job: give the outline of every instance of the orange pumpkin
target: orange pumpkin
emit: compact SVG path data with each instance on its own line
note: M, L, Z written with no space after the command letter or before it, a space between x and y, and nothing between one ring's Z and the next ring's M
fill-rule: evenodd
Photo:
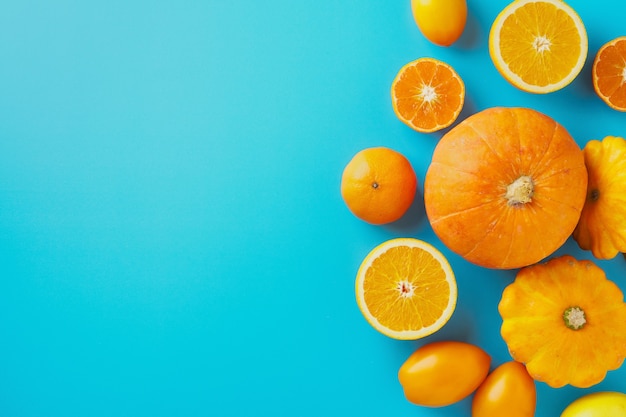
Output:
M626 356L626 304L622 293L618 286L607 278L603 270L592 262L587 260L579 261L566 254L546 262L520 269L514 282L505 288L498 309L502 319L501 333L513 359L525 363L530 376L555 388L568 384L583 388L592 386L602 381L608 371L619 368Z
M436 146L424 183L424 195L426 212L434 232L448 248L474 264L490 268L507 269L523 267L540 261L558 249L572 233L578 221L585 199L587 176L582 151L566 129L548 116L531 109L497 107L484 110L469 117L445 134Z
M591 250L593 255L599 259L610 259L614 257L620 252L626 252L626 140L619 137L607 136L602 141L592 140L587 143L583 151L589 179L587 197L579 222L574 232L573 237L582 249Z

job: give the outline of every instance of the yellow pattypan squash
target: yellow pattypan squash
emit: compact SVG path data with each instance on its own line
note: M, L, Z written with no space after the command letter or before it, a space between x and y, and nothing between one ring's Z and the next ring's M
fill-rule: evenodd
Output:
M567 384L583 388L597 384L605 378L607 371L619 368L626 356L626 304L622 293L618 286L607 278L603 270L589 260L578 261L567 254L548 261L521 269L516 276L515 281L504 289L498 308L503 321L501 333L513 359L526 364L529 374L535 379L556 388Z
M602 141L594 140L588 142L583 151L588 178L587 198L580 217L579 222L573 234L574 238L582 249L591 250L594 256L599 259L610 259L614 257L620 252L626 252L626 140L619 137L607 136Z

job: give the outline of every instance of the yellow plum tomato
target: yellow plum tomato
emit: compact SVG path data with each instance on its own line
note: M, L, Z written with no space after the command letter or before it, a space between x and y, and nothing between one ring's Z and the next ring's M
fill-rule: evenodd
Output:
M398 375L399 380L408 401L417 405L432 407L443 407L457 402L467 397L477 389L487 376L490 367L491 357L479 347L468 343L456 341L439 341L423 345L413 352L400 368Z
M603 392L597 392L585 395L577 399L567 406L560 417L622 417L626 416L626 393L605 391Z
M467 5L466 0L412 0L411 2L413 17L419 29L426 39L435 44L441 46L450 46L459 39L463 32L467 21Z
M536 405L536 389L534 379L530 376L522 362L510 361L504 363L491 372L475 393L472 403L472 417L534 417Z

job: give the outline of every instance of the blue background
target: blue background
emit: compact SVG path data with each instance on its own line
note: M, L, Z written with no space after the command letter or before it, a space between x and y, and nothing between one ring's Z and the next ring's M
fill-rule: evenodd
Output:
M587 25L590 53L581 75L565 89L548 95L532 95L513 88L496 71L488 55L487 41L490 24L507 1L469 1L469 18L462 39L449 49L432 45L421 36L412 18L409 1L169 0L25 0L1 2L0 12L0 416L22 417L125 416L469 416L471 399L437 410L408 404L397 381L397 369L416 347L433 340L462 340L482 346L493 358L493 367L511 359L499 334L497 306L502 290L516 273L476 268L445 249L429 227L419 195L408 215L389 226L371 226L353 217L340 198L339 187L342 168L357 151L370 146L389 146L409 157L421 184L440 133L426 135L410 130L395 117L390 103L389 86L400 66L419 57L432 56L452 64L466 82L467 96L461 119L490 106L527 106L548 114L564 125L582 146L588 139L626 135L626 115L610 109L594 94L590 80L591 62L600 45L624 33L623 18L626 7L617 2L569 1ZM363 320L354 300L354 277L362 258L378 243L402 235L430 241L448 257L459 281L459 301L452 319L440 332L419 341L395 341L376 332ZM622 368L591 389L552 389L538 382L538 417L555 416L576 397L597 390L626 390L626 368ZM625 260L621 256L598 264L626 291ZM570 240L559 252L591 259Z

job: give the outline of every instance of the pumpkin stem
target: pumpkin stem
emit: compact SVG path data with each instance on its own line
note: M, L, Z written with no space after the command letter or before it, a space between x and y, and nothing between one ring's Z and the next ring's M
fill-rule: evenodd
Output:
M563 314L563 319L567 328L574 330L578 330L582 329L587 322L584 311L584 310L577 306L566 308Z
M508 201L508 205L514 206L522 204L529 203L532 199L534 191L534 184L530 176L523 175L518 178L512 183L507 186L505 197Z

